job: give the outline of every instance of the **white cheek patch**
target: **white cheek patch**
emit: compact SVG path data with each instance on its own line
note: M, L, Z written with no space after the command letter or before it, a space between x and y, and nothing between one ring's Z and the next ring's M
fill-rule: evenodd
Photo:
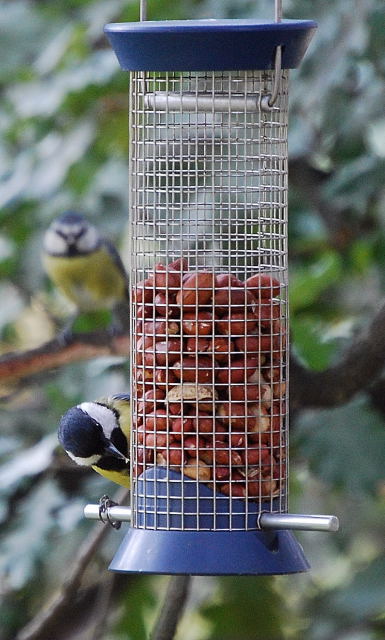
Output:
M95 455L84 458L73 455L71 452L67 451L67 453L71 459L79 465L84 466L91 466L97 464L97 462L101 459L101 455Z
M57 255L64 255L67 250L67 244L65 240L54 231L52 229L48 229L44 237L44 247L47 253Z
M92 402L84 402L79 405L79 407L83 412L88 414L94 420L99 423L103 430L104 435L109 439L110 439L113 430L119 426L115 415L113 411L106 407Z
M84 234L78 239L77 243L77 247L80 252L84 252L86 253L94 250L98 246L99 238L99 234L96 228L92 226L88 226Z

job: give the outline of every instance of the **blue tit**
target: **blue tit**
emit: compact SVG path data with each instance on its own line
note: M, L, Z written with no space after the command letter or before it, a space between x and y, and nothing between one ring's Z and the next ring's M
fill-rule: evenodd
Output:
M43 244L43 265L48 276L67 298L75 304L79 312L83 313L105 309L112 309L120 302L128 299L128 290L127 275L120 257L114 246L107 240L101 237L96 227L79 214L74 212L66 212L54 220L50 225L45 234Z
M126 394L119 394L94 402L84 402L71 408L62 416L58 430L58 439L68 455L78 464L91 467L100 474L110 480L125 487L130 487L129 449L130 427L130 396Z

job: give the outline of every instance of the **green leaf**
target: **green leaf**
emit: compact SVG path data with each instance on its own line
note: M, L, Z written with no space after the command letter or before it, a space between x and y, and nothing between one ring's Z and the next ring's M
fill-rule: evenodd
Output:
M3 579L6 574L8 585L15 589L20 589L32 576L37 563L44 555L48 533L56 526L51 514L62 504L62 496L52 480L46 480L37 484L29 500L23 503L14 521L14 530L4 541L3 547L4 551L0 563L0 574Z
M153 620L156 601L154 595L152 584L152 579L149 577L136 577L134 585L129 586L128 590L123 594L124 612L114 630L116 634L114 637L118 640L124 640L128 638L131 640L143 640L149 637L149 633Z
M316 302L324 291L338 280L341 275L342 269L342 263L341 258L336 252L329 250L322 255L317 261L305 267L293 269L291 273L290 298L290 307L292 312L305 308Z
M291 328L295 350L300 358L311 368L315 370L321 370L326 368L330 363L335 352L336 346L336 340L325 340L325 333L327 328L324 323L320 322L320 318L313 315L302 316L293 316L291 320Z
M361 213L365 208L368 201L372 195L382 188L385 168L385 160L367 155L360 155L349 162L345 162L335 173L333 177L329 179L324 188L324 195L326 199L334 198L339 198L341 204L351 207Z
M298 448L299 454L307 460L311 469L322 481L357 494L374 494L378 492L384 469L383 465L385 450L385 433L382 419L376 412L366 405L361 397L344 406L328 410L304 412L299 419L292 437L292 441Z
M204 606L201 614L211 623L211 630L209 640L254 640L258 637L267 640L281 637L283 623L290 624L290 617L285 609L284 604L275 588L274 579L262 577L250 577L249 576L220 578L219 583L219 591L216 598L217 602Z
M383 612L385 600L385 555L382 555L356 574L351 582L344 591L334 594L332 606L344 614L350 619L353 619L374 616Z
M372 238L368 238L364 237L357 240L352 244L350 254L350 258L352 269L362 274L366 274L373 263L374 242ZM376 238L377 243L380 238Z

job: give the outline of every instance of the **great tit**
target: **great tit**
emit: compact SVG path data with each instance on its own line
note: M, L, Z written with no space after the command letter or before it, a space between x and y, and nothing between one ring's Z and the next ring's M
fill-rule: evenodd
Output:
M45 234L43 242L43 265L48 276L65 296L76 305L78 311L82 313L104 309L112 309L120 302L128 299L128 287L127 276L121 259L115 247L107 240L102 238L95 226L78 213L70 211L61 215L51 223Z
M94 402L83 402L70 409L62 416L58 430L58 439L68 455L79 465L90 466L101 475L118 484L126 487L130 487L129 450L130 424L130 396L126 394L119 394Z

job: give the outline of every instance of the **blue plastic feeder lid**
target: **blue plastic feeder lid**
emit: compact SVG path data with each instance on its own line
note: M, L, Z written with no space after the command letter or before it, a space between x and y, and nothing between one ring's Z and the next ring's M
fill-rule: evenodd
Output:
M237 20L214 20L161 21L147 21L131 23L113 23L106 25L105 32L116 54L122 69L136 71L199 71L269 69L274 68L276 46L282 46L282 68L289 69L298 67L318 26L314 21L302 20L287 20L277 23L267 23L262 21L241 19Z

